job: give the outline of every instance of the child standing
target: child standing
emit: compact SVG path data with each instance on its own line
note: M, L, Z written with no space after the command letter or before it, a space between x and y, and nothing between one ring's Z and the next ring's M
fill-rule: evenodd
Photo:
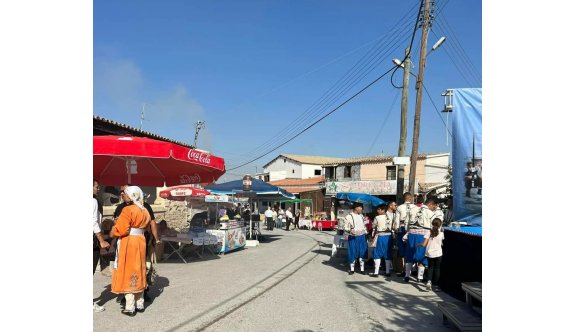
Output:
M442 220L436 217L432 222L432 228L429 236L422 244L422 246L426 246L426 256L428 259L428 274L430 279L427 281L426 290L431 290L432 284L434 287L434 291L440 291L438 284L440 273L440 269L442 254L442 242L444 238L444 234L441 230Z

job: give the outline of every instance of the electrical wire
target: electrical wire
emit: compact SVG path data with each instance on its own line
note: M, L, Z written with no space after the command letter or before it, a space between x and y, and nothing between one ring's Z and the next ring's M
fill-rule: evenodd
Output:
M382 131L385 126L393 108L394 107L399 96L399 90L396 90L396 93L393 101L389 109L388 110L387 114L380 127L378 132L371 145L366 155L370 154Z
M345 76L329 90L315 103L302 114L288 125L288 129L281 131L272 138L265 143L253 150L253 152L257 151L262 150L268 146L275 144L280 138L287 137L293 132L296 132L298 128L297 123L303 123L311 117L312 118L319 116L319 112L315 111L315 113L313 112L313 108L320 105L326 101L329 96L328 91L329 93L331 89L331 95L335 94L334 93L334 87L339 87L341 91L341 85L348 85L350 79L349 76L352 71L358 66L364 69L367 64L361 62L367 57L371 57L370 61L372 61L373 57L374 50L378 50L375 47L361 59L357 62L355 66L346 73L347 77ZM335 99L341 98L344 95L341 92L340 95L335 97ZM402 24L403 17L396 25L397 26ZM357 76L357 70L352 76ZM381 50L382 46L375 46ZM405 19L409 13L403 16ZM357 81L357 78L354 83L354 85ZM331 102L334 98L332 96ZM393 30L389 33L389 34L393 32ZM364 75L362 78L366 76ZM378 52L382 51L375 51Z
M332 114L353 99L370 87L393 70L393 66L383 74L366 86L345 101L328 113L313 123L285 142L271 150L237 167L231 168L228 170L234 170L251 163L254 161L258 160L285 145L305 132L327 117Z

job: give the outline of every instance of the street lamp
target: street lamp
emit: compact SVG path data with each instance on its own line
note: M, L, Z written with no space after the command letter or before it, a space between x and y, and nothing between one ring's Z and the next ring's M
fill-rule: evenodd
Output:
M406 56L403 62L395 57L392 61L395 65L404 69L404 80L402 98L402 119L400 137L400 143L398 156L401 157L405 148L406 133L405 132L405 122L407 115L407 93L409 81L409 74L417 78L416 88L417 92L416 103L416 114L414 120L414 135L412 148L409 185L410 187L410 192L414 193L415 185L415 177L417 157L417 148L419 137L419 116L421 108L421 97L420 84L423 84L423 70L425 66L425 46L428 44L422 40L422 53L420 57L419 77L411 72L410 67L411 62L409 58L409 47L406 51ZM399 201L403 192L404 183L403 170L405 166L401 165L399 167L397 187L397 200ZM430 54L442 45L447 38L443 36L431 47ZM425 40L427 37L425 33ZM405 64L407 64L407 69Z

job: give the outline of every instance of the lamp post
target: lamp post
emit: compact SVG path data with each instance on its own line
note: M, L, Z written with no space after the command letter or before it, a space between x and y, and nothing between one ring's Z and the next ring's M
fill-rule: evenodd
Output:
M394 58L392 61L395 65L404 69L402 97L401 115L400 136L398 154L399 158L405 156L405 150L407 131L406 127L408 110L407 107L407 97L409 85L409 75L411 75L418 79L418 77L410 71L411 62L409 55L409 47L406 50L406 57L404 61ZM396 200L398 203L402 200L402 196L404 189L404 174L405 164L399 162L398 167L397 187L396 194ZM433 46L429 54L440 47L446 39L446 37L441 37ZM410 174L410 189L409 191L413 193L413 188L411 185L415 180L411 178L412 171Z
M403 64L397 59L393 59L393 62L398 66L403 67L404 71L402 92L401 113L400 132L400 136L398 152L398 156L401 157L405 156L405 151L407 131L408 96L409 78L411 61L410 60L410 48L408 47L405 51L405 60ZM404 163L397 166L398 167L396 194L396 201L399 204L403 203L402 198L404 189L405 167Z
M418 152L419 138L420 120L422 97L422 88L424 76L424 71L426 59L428 30L430 25L430 0L425 0L425 7L423 15L422 31L422 35L420 47L420 55L418 69L418 76L416 84L416 106L414 120L414 125L413 140L411 156L411 161L409 179L409 191L415 195L415 184ZM435 50L445 41L444 36L433 45L431 52Z

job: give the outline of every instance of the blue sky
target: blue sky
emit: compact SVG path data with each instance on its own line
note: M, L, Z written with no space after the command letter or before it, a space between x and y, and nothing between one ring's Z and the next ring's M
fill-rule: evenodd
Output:
M228 170L272 149L334 108L392 67L391 58L401 58L409 42L419 4L417 0L389 1L180 1L105 1L94 1L94 114L139 128L142 105L147 105L142 129L181 141L193 143L195 122L203 119L207 126L200 134L198 147L225 158ZM398 150L401 90L393 87L388 74L354 99L293 141L255 162L224 175L227 180L238 178L240 174L253 173L280 153L342 157L355 157L378 154L395 155ZM482 53L482 1L451 1L437 0L435 21L429 34L428 51L441 35L447 37L446 43L428 56L424 81L431 98L423 92L419 153L447 152L452 148L447 145L445 127L432 102L441 110L443 106L442 92L448 88L481 87ZM410 81L407 153L411 153L411 146L415 105L415 80ZM421 33L419 28L414 37L412 60L417 66ZM401 86L402 70L394 75L395 85Z

